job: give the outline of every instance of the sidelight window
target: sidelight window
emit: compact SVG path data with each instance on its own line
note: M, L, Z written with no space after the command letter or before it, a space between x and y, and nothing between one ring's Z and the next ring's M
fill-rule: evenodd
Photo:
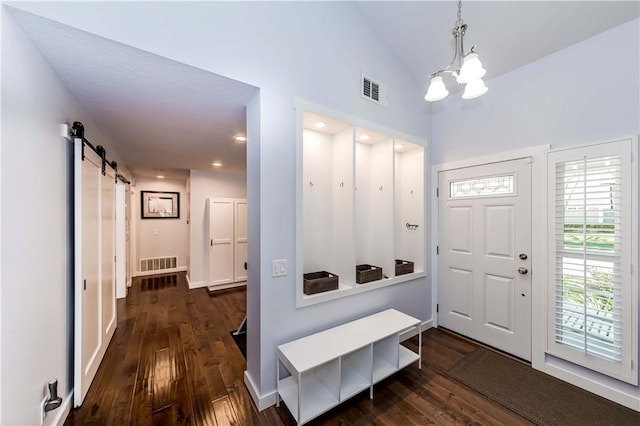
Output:
M637 379L632 360L636 357L633 347L632 336L637 318L635 302L632 298L631 256L632 240L635 231L632 227L632 177L630 140L554 152L549 154L550 255L549 304L549 352L597 371L634 383Z

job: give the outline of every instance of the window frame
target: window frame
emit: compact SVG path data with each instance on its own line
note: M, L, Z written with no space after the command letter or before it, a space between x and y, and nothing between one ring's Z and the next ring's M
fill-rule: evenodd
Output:
M549 151L547 155L548 176L547 185L548 206L547 227L548 242L547 319L547 353L617 379L634 385L638 385L637 359L638 353L638 296L636 267L638 230L637 226L638 206L637 196L638 192L637 164L633 158L633 141L628 139L597 144ZM620 253L620 277L621 305L620 311L622 327L621 342L622 350L620 363L614 362L578 351L556 341L556 253L556 164L591 158L605 157L618 154L621 160L621 213L620 220L623 225L625 239L621 240Z

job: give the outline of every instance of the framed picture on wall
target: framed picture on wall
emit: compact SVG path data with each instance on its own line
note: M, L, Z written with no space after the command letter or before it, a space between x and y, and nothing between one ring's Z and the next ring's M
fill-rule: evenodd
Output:
M179 219L180 215L180 196L179 192L141 191L141 219Z

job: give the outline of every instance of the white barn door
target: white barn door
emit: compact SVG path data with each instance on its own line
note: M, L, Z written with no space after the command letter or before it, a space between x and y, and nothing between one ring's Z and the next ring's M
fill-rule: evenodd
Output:
M83 159L83 143L81 139L74 139L74 176L75 252L74 291L75 295L74 320L74 407L81 405L102 360L117 324L116 317L114 274L114 184L115 178L112 170L108 166L106 175L102 176L102 159L89 148L84 149Z
M438 323L442 326L527 360L531 359L531 228L531 167L528 159L523 159L439 172L439 252Z

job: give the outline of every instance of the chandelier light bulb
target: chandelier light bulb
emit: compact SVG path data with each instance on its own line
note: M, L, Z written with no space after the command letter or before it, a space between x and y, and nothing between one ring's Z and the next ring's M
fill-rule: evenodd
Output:
M486 71L483 67L478 57L478 54L474 52L471 52L465 56L463 64L458 76L457 77L457 82L461 84L465 84L475 80L481 79L486 73Z
M441 76L434 76L431 80L428 90L425 96L425 100L433 102L434 101L438 101L443 99L448 96L449 93L445 86Z
M481 78L471 81L466 84L464 92L462 98L467 100L476 98L481 96L485 94L488 90Z

